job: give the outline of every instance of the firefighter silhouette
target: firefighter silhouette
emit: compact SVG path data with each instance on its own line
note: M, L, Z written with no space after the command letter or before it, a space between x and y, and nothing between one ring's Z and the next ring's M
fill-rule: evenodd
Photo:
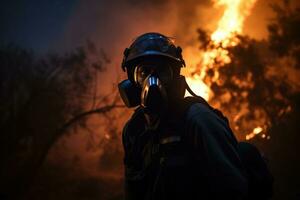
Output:
M267 199L272 195L272 178L264 160L257 149L252 145L244 142L239 144L232 132L227 119L220 111L213 108L202 98L194 94L185 81L185 77L180 75L180 69L186 65L182 57L182 49L174 44L172 39L159 33L145 33L135 39L129 48L125 48L122 69L127 72L128 79L119 83L119 92L126 106L130 108L135 108L135 112L126 124L123 130L124 161L125 171L125 200L162 199ZM186 89L194 96L184 98Z

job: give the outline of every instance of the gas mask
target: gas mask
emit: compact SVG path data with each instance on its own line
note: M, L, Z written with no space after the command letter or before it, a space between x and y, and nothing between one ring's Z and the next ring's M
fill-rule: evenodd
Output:
M145 108L147 112L159 114L168 108L169 101L174 98L178 98L184 95L185 87L185 80L183 76L175 75L174 70L171 66L167 64L149 63L143 63L136 66L133 71L133 81L128 79L123 81L119 84L119 91L122 98L127 107L134 107L140 105Z

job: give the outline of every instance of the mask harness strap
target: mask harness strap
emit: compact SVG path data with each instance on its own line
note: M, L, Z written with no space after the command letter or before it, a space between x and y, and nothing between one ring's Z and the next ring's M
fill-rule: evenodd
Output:
M187 83L186 80L184 80L185 84L185 86L188 92L193 96L199 98L203 98L194 93Z

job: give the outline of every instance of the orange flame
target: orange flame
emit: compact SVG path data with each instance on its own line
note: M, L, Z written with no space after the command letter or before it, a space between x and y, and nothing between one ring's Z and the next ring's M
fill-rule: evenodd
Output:
M212 44L213 48L203 52L200 64L198 64L196 68L191 71L195 72L187 76L187 81L191 88L196 94L201 96L209 101L214 94L210 88L212 83L219 83L219 74L218 69L231 62L231 58L229 57L229 53L226 48L235 46L240 42L236 34L242 34L243 26L245 19L250 13L253 7L257 0L214 0L214 7L224 7L224 11L223 15L219 21L216 30L212 33L210 37ZM253 129L251 133L246 135L246 140L253 138L256 135L263 132L265 126L261 125ZM207 82L204 81L206 77L208 69L214 69L214 74L211 80ZM186 97L191 94L186 93Z
M263 128L261 127L257 127L255 128L254 128L252 132L250 134L246 135L246 140L249 140L253 138L254 137L256 137L254 136L262 132L263 130ZM266 136L261 136L264 137Z

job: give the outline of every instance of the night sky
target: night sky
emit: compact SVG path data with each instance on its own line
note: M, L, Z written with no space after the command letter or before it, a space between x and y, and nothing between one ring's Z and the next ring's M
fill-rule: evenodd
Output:
M146 31L153 31L153 30L165 32L170 29L170 24L168 19L168 26L161 20L157 21L158 17L163 19L164 12L161 12L154 6L163 4L163 2L170 2L166 0L159 2L155 0L145 1L125 0L114 0L110 1L92 0L87 2L75 0L1 0L0 5L0 45L12 43L25 48L30 49L39 54L54 52L59 53L69 51L81 45L89 38L99 46L105 46L106 50L112 52L109 56L121 55L121 52L130 41L139 34ZM136 19L128 23L132 18ZM146 3L147 8L143 7ZM121 39L126 37L125 41Z
M0 39L0 44L14 43L23 47L32 49L38 52L44 52L52 49L54 44L64 31L65 24L72 13L74 8L77 3L77 0L42 0L44 1L36 0L1 0L0 7L0 22L1 26Z

